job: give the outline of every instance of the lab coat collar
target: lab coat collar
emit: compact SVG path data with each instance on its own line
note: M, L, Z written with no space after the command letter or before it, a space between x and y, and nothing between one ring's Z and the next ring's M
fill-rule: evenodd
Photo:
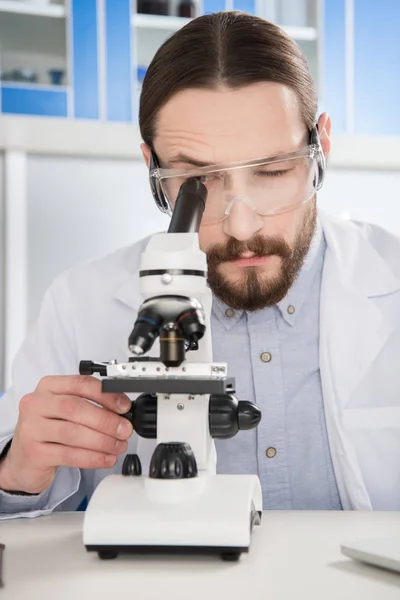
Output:
M374 247L369 242L366 235L368 231L368 225L352 221L347 221L319 211L319 216L327 243L329 258L329 266L333 266L340 271L340 280L346 288L353 289L370 298L390 293L400 289L400 279L393 273Z
M325 242L319 217L317 221L315 233L303 265L299 273L292 286L285 297L277 305L281 316L289 326L293 327L301 312L314 278L321 267L321 264L324 259ZM296 310L292 313L288 307L292 307Z

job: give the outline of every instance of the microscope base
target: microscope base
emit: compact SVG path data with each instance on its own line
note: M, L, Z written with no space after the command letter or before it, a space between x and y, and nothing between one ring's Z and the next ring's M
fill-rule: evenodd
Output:
M109 475L98 485L87 507L84 519L83 539L86 550L98 552L100 558L116 558L119 553L154 554L202 554L219 555L226 560L237 560L243 552L249 552L253 527L260 524L262 509L262 493L258 477L251 475L200 475L192 479L178 480L162 480L139 476Z

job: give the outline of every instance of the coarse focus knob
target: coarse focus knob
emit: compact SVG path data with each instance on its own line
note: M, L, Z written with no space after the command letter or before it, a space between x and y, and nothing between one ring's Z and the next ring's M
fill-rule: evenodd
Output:
M149 478L162 479L179 479L192 478L197 476L197 463L193 452L189 444L178 442L172 442L170 443L162 443L158 444L153 454L150 465L149 474Z
M209 407L209 427L211 436L216 439L228 439L236 435L239 430L248 430L257 426L261 419L261 411L258 406L248 401L238 401L236 397L232 394L212 394L210 398Z

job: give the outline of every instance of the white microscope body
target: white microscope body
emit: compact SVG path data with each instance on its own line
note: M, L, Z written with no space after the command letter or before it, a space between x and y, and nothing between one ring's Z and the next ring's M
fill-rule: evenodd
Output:
M83 540L88 551L97 551L101 558L114 558L121 552L147 553L152 552L220 554L224 560L237 560L241 553L249 551L253 526L260 523L262 510L262 491L257 475L216 475L216 453L213 438L229 438L240 430L256 427L261 417L259 409L249 402L238 402L234 395L232 380L227 378L227 364L213 362L210 320L212 296L207 284L207 258L199 247L197 231L199 220L193 232L171 233L172 223L169 232L152 236L142 257L140 285L144 301L129 340L129 347L137 357L126 363L81 363L81 373L97 372L104 376L103 392L144 393L136 399L129 417L138 436L156 439L157 445L152 457L148 475L142 474L140 457L131 454L125 458L123 474L106 476L96 488L86 510L84 519ZM158 336L160 340L160 360L144 356Z

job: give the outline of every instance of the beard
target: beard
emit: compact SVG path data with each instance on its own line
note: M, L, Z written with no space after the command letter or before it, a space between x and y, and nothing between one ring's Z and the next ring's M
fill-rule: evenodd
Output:
M275 305L285 298L296 279L303 265L315 234L317 219L316 199L314 198L309 206L292 247L282 237L271 237L256 235L246 242L239 241L232 237L225 245L220 244L211 246L207 251L208 273L208 282L215 296L234 310L253 312ZM250 252L259 257L276 255L282 258L278 272L274 275L263 274L257 267L245 267L240 269L242 274L238 280L232 281L219 272L219 266L225 262L238 259L245 251Z

